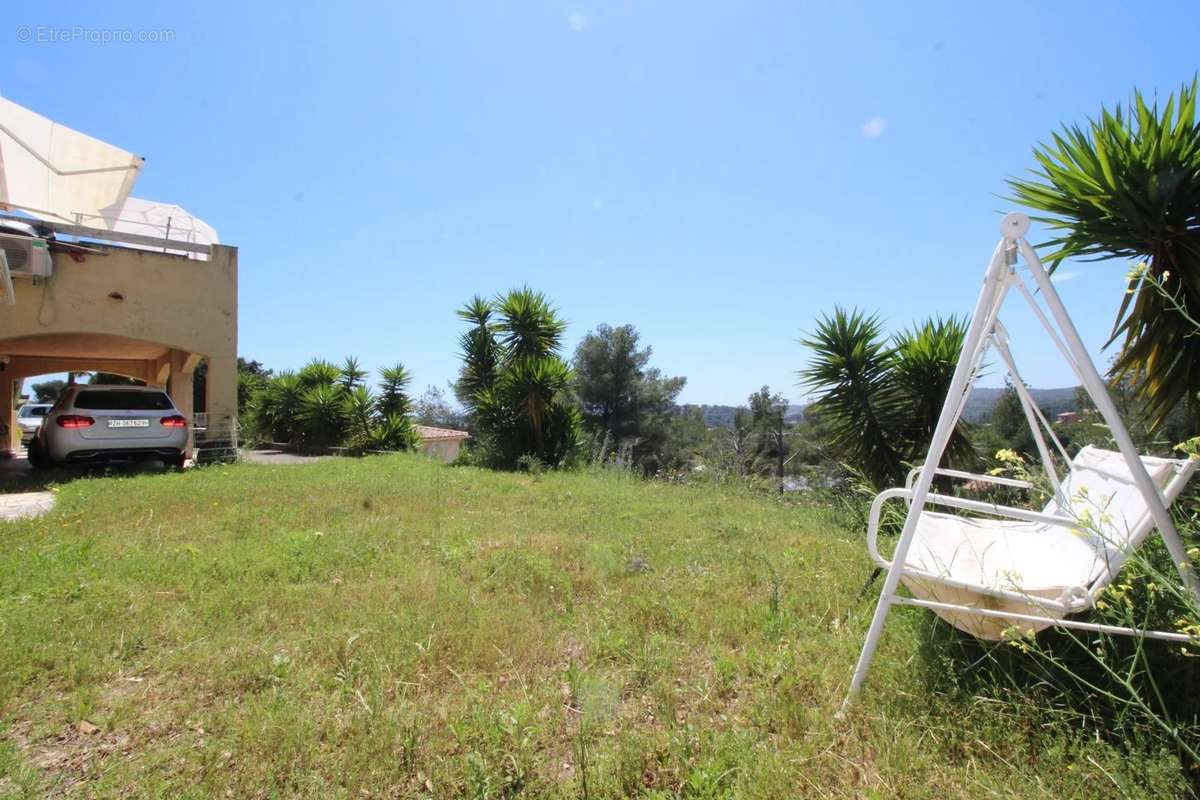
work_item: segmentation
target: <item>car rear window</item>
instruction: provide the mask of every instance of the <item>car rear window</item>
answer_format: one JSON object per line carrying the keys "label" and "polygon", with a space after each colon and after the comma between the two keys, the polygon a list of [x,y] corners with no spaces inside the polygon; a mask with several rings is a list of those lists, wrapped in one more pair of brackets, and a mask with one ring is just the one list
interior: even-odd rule
{"label": "car rear window", "polygon": [[46,405],[42,406],[27,406],[22,408],[19,413],[20,417],[28,418],[31,417],[43,417],[47,416],[51,406]]}
{"label": "car rear window", "polygon": [[78,393],[73,404],[76,409],[101,411],[112,410],[150,411],[169,410],[174,407],[165,393],[157,392],[118,390],[83,390]]}

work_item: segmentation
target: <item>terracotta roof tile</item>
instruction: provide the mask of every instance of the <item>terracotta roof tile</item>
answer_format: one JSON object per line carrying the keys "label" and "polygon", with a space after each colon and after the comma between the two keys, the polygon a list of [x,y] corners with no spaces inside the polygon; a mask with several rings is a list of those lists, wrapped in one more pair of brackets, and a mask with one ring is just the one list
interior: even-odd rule
{"label": "terracotta roof tile", "polygon": [[421,425],[415,425],[416,432],[424,440],[461,439],[470,438],[470,434],[464,431]]}

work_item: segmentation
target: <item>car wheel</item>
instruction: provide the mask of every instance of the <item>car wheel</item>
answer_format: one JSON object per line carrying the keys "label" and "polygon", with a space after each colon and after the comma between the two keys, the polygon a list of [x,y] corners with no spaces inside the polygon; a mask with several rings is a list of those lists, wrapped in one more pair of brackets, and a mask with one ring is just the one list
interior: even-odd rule
{"label": "car wheel", "polygon": [[179,470],[183,469],[185,464],[186,458],[184,454],[183,454],[165,459],[164,462],[168,467]]}
{"label": "car wheel", "polygon": [[30,443],[27,453],[27,458],[32,468],[39,469],[49,466],[49,459],[40,442],[36,439]]}

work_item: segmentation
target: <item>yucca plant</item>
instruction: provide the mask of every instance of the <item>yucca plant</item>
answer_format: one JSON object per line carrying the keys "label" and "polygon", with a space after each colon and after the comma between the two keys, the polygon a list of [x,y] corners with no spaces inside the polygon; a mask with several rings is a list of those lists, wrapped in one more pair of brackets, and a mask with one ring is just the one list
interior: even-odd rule
{"label": "yucca plant", "polygon": [[[813,333],[800,341],[814,352],[808,366],[799,372],[802,387],[817,394],[816,411],[828,427],[832,445],[849,465],[865,474],[877,486],[895,484],[903,478],[907,464],[923,462],[946,398],[965,335],[966,322],[958,318],[928,320],[888,339],[878,316],[836,308],[832,315],[821,316]],[[960,421],[951,437],[943,462],[966,466],[976,461],[967,423]]]}
{"label": "yucca plant", "polygon": [[376,415],[376,399],[368,387],[360,385],[348,391],[344,390],[344,400],[350,439],[365,439],[369,434]]}
{"label": "yucca plant", "polygon": [[252,409],[258,429],[270,436],[272,440],[291,443],[299,440],[300,432],[298,416],[304,390],[297,375],[293,372],[285,371],[272,378],[257,394],[252,404]]}
{"label": "yucca plant", "polygon": [[1046,259],[1054,269],[1066,258],[1134,260],[1137,266],[1128,273],[1126,294],[1118,309],[1109,344],[1124,338],[1110,374],[1114,380],[1131,377],[1155,422],[1160,421],[1181,401],[1189,402],[1193,416],[1200,418],[1200,342],[1187,318],[1200,319],[1200,126],[1196,118],[1197,79],[1168,98],[1161,112],[1157,101],[1150,103],[1136,91],[1128,108],[1102,109],[1099,118],[1052,135],[1052,144],[1040,144],[1033,152],[1038,164],[1031,178],[1008,181],[1017,201],[1045,214],[1034,218],[1052,230]]}
{"label": "yucca plant", "polygon": [[341,444],[345,438],[348,424],[347,393],[339,385],[317,385],[303,392],[298,416],[302,431],[304,444],[322,447],[332,446]]}
{"label": "yucca plant", "polygon": [[[929,319],[897,334],[893,339],[893,357],[890,372],[890,379],[905,401],[907,456],[910,461],[922,459],[930,443],[945,401],[966,335],[967,321],[963,317],[937,318]],[[946,459],[963,466],[974,462],[976,455],[970,439],[970,424],[961,419],[947,442]]]}
{"label": "yucca plant", "polygon": [[410,384],[412,379],[411,375],[402,363],[397,363],[390,367],[384,367],[379,370],[380,379],[378,383],[379,395],[377,402],[377,410],[380,417],[386,417],[390,415],[406,416],[412,412],[412,402],[407,392],[407,388]]}
{"label": "yucca plant", "polygon": [[301,386],[305,391],[320,386],[332,386],[337,383],[341,375],[341,370],[331,362],[320,359],[314,358],[296,374]]}
{"label": "yucca plant", "polygon": [[900,432],[905,428],[903,400],[889,374],[894,352],[883,335],[882,322],[878,316],[836,308],[832,315],[823,315],[817,322],[816,329],[800,342],[814,351],[809,365],[798,373],[804,389],[818,393],[817,408],[828,424],[831,442],[846,461],[860,468],[878,485],[894,482],[903,472],[903,451],[898,445]]}
{"label": "yucca plant", "polygon": [[363,385],[368,374],[366,370],[362,369],[358,359],[353,356],[346,356],[340,369],[340,374],[337,381],[343,388],[349,391]]}
{"label": "yucca plant", "polygon": [[562,337],[566,329],[566,322],[560,319],[543,294],[532,290],[526,286],[512,291],[497,300],[496,307],[499,318],[496,327],[504,354],[509,363],[524,360],[536,360],[555,356],[561,348]]}
{"label": "yucca plant", "polygon": [[370,429],[370,444],[373,448],[381,450],[402,450],[414,451],[420,448],[421,440],[410,418],[395,414],[390,414],[377,421]]}
{"label": "yucca plant", "polygon": [[457,397],[469,413],[473,411],[478,393],[490,389],[493,385],[502,360],[502,349],[496,338],[496,329],[493,322],[494,310],[491,302],[476,295],[456,314],[462,319],[470,323],[471,327],[460,335],[460,355],[463,362],[459,377],[454,388]]}
{"label": "yucca plant", "polygon": [[461,337],[463,364],[455,390],[467,408],[474,427],[474,446],[490,464],[507,468],[515,468],[523,457],[532,457],[542,464],[559,465],[578,447],[580,416],[570,401],[571,369],[558,355],[566,325],[542,294],[526,287],[516,289],[490,303],[476,296],[458,314],[473,326]]}

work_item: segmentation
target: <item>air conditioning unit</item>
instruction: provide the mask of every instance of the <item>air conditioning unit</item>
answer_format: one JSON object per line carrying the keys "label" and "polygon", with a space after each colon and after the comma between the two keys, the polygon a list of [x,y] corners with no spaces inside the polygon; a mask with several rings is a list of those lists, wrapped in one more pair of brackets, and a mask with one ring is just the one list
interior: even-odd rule
{"label": "air conditioning unit", "polygon": [[53,268],[52,258],[45,240],[38,238],[18,235],[0,234],[0,247],[5,253],[11,276],[23,278],[47,278],[52,274]]}

